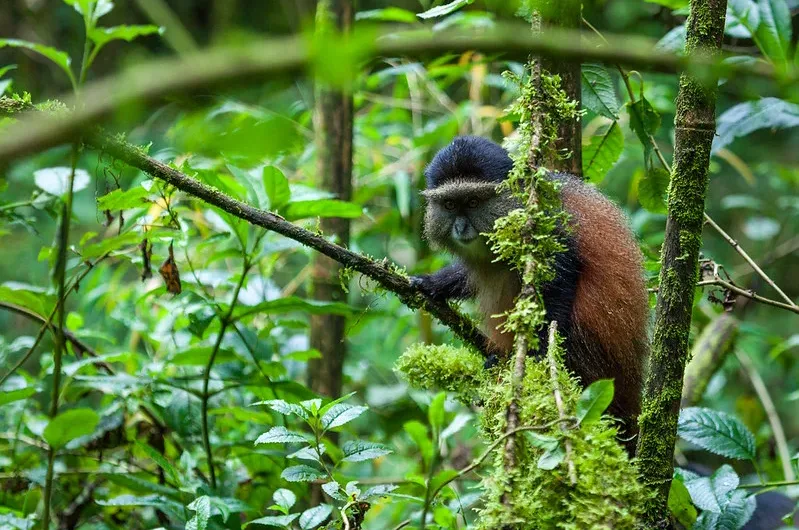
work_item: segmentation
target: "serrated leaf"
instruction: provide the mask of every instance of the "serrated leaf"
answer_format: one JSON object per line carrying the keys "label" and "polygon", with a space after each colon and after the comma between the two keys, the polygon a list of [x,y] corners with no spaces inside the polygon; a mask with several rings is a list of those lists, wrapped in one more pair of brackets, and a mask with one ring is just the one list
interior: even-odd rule
{"label": "serrated leaf", "polygon": [[676,476],[672,481],[670,488],[668,499],[668,507],[670,511],[679,522],[686,528],[691,528],[697,518],[697,511],[691,501],[690,493],[681,479]]}
{"label": "serrated leaf", "polygon": [[375,486],[366,490],[361,497],[361,499],[366,500],[371,498],[385,496],[397,489],[398,487],[397,485],[389,484],[385,484],[381,485]]}
{"label": "serrated leaf", "polygon": [[348,462],[356,462],[374,459],[394,452],[383,444],[357,440],[345,442],[342,448],[344,455],[343,461]]}
{"label": "serrated leaf", "polygon": [[301,515],[299,521],[300,526],[303,530],[307,530],[315,528],[324,522],[329,517],[332,512],[333,507],[328,504],[321,504],[304,511]]}
{"label": "serrated leaf", "polygon": [[277,211],[285,205],[291,199],[291,193],[288,180],[280,169],[274,166],[265,166],[262,171],[262,180],[265,191],[269,200],[269,210]]}
{"label": "serrated leaf", "polygon": [[290,528],[291,524],[301,515],[296,513],[294,514],[276,516],[267,516],[248,522],[247,526],[254,524],[284,528]]}
{"label": "serrated leaf", "polygon": [[319,457],[319,453],[323,454],[325,453],[326,449],[324,445],[320,443],[319,448],[319,452],[318,454],[317,450],[309,446],[303,448],[288,455],[287,454],[287,458],[292,459],[292,458],[311,461],[319,462]]}
{"label": "serrated leaf", "polygon": [[287,416],[292,414],[308,420],[308,414],[304,408],[298,404],[289,403],[284,400],[277,399],[275,400],[269,400],[253,403],[253,406],[258,405],[266,405],[276,412]]}
{"label": "serrated leaf", "polygon": [[779,65],[787,65],[790,48],[792,30],[791,25],[791,14],[785,0],[758,0],[758,7],[760,22],[755,32],[758,44],[765,55],[775,63]]}
{"label": "serrated leaf", "polygon": [[25,399],[37,393],[37,389],[32,387],[23,388],[14,390],[4,391],[0,394],[0,406],[13,402]]}
{"label": "serrated leaf", "polygon": [[584,107],[598,114],[614,120],[618,120],[619,104],[616,95],[612,78],[607,70],[602,64],[582,64],[581,75],[582,83],[581,98],[581,102]]}
{"label": "serrated leaf", "polygon": [[333,199],[320,199],[314,200],[289,202],[281,213],[287,220],[292,221],[308,218],[318,217],[327,218],[335,217],[352,219],[360,217],[363,211],[360,205],[350,202]]}
{"label": "serrated leaf", "polygon": [[799,126],[799,105],[772,97],[768,97],[755,101],[741,103],[732,107],[720,115],[717,121],[717,128],[711,152],[715,152],[728,145],[737,138],[745,136],[759,129],[781,129]]}
{"label": "serrated leaf", "polygon": [[602,134],[591,136],[588,143],[583,145],[582,154],[583,173],[586,180],[592,183],[600,183],[620,157],[624,146],[624,136],[618,123],[614,121]]}
{"label": "serrated leaf", "polygon": [[418,18],[426,19],[435,18],[447,15],[456,11],[467,5],[471,4],[475,0],[455,0],[443,5],[434,7],[422,13],[417,14]]}
{"label": "serrated leaf", "polygon": [[339,427],[355,419],[365,412],[368,408],[364,406],[356,406],[343,403],[339,403],[332,407],[322,416],[321,421],[323,429],[327,430]]}
{"label": "serrated leaf", "polygon": [[135,186],[128,190],[117,189],[97,199],[98,207],[101,210],[107,210],[116,211],[134,208],[140,208],[148,206],[150,202],[147,198],[149,193],[143,186]]}
{"label": "serrated leaf", "polygon": [[576,415],[578,423],[583,424],[589,424],[598,421],[603,413],[611,403],[614,393],[614,382],[610,379],[601,379],[594,382],[585,389],[578,400],[576,408]]}
{"label": "serrated leaf", "polygon": [[276,426],[259,436],[255,441],[255,445],[273,443],[306,443],[306,438],[301,434],[290,431],[282,426]]}
{"label": "serrated leaf", "polygon": [[726,413],[705,408],[692,407],[681,410],[679,418],[678,431],[679,436],[690,442],[718,455],[740,459],[755,459],[755,439],[751,432],[735,417]]}
{"label": "serrated leaf", "polygon": [[298,465],[285,468],[281,474],[281,478],[290,482],[310,482],[316,480],[322,479],[326,477],[325,473],[321,471],[306,465]]}
{"label": "serrated leaf", "polygon": [[332,481],[326,483],[321,486],[323,491],[329,496],[334,499],[341,501],[346,501],[348,497],[341,492],[341,488],[340,484],[336,481]]}
{"label": "serrated leaf", "polygon": [[211,505],[210,498],[204,495],[191,502],[187,507],[190,510],[195,511],[195,515],[186,523],[186,530],[206,530],[208,527],[208,523],[211,516]]}
{"label": "serrated leaf", "polygon": [[49,445],[55,449],[59,449],[65,445],[71,440],[92,433],[99,422],[100,417],[94,410],[86,408],[67,410],[51,420],[45,428],[43,432],[43,438]]}
{"label": "serrated leaf", "polygon": [[654,108],[646,98],[642,98],[632,103],[627,103],[628,112],[630,117],[630,127],[637,136],[643,145],[648,149],[651,144],[649,135],[654,135],[660,127],[661,121],[661,116]]}
{"label": "serrated leaf", "polygon": [[741,490],[736,490],[730,495],[726,505],[723,508],[721,513],[716,513],[708,511],[702,513],[694,525],[692,530],[740,530],[749,522],[756,508],[756,499],[754,495],[748,497],[745,491]]}
{"label": "serrated leaf", "polygon": [[119,25],[121,26],[103,27],[95,27],[88,34],[90,39],[95,43],[98,48],[114,40],[124,40],[130,42],[139,37],[159,33],[163,30],[157,26],[153,25]]}
{"label": "serrated leaf", "polygon": [[61,68],[67,75],[73,85],[75,85],[75,79],[70,67],[71,59],[67,53],[52,47],[17,39],[0,39],[0,49],[7,46],[11,47],[28,49],[37,53],[45,57]]}
{"label": "serrated leaf", "polygon": [[287,511],[296,504],[296,495],[290,490],[284,488],[280,488],[274,492],[273,497],[273,501],[279,506],[283,508]]}
{"label": "serrated leaf", "polygon": [[[67,167],[52,167],[38,170],[34,172],[34,181],[37,187],[52,195],[61,197],[67,193],[69,186],[69,180],[71,173],[71,168]],[[73,184],[73,194],[87,187],[90,182],[90,176],[85,170],[77,168],[75,172]]]}
{"label": "serrated leaf", "polygon": [[670,180],[670,174],[664,169],[658,167],[654,167],[649,169],[645,175],[639,180],[638,187],[638,191],[639,201],[645,209],[654,213],[665,213],[667,210],[667,196]]}

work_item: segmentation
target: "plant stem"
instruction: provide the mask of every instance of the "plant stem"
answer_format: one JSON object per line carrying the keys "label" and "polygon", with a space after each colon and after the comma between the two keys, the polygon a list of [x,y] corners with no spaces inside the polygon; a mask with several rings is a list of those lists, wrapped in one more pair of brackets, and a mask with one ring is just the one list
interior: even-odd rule
{"label": "plant stem", "polygon": [[[69,176],[66,195],[63,199],[57,242],[57,257],[53,273],[53,281],[56,287],[58,301],[64,300],[66,296],[66,267],[69,242],[69,233],[72,210],[74,179],[77,165],[79,145],[75,144],[72,149],[71,171]],[[66,347],[65,330],[66,311],[63,303],[57,303],[55,338],[53,358],[53,377],[51,401],[48,415],[51,420],[57,416],[60,391],[60,386],[63,355]],[[44,529],[49,528],[54,472],[54,463],[56,450],[52,447],[48,447],[48,459],[44,491],[42,524]],[[48,328],[44,324],[43,329]]]}

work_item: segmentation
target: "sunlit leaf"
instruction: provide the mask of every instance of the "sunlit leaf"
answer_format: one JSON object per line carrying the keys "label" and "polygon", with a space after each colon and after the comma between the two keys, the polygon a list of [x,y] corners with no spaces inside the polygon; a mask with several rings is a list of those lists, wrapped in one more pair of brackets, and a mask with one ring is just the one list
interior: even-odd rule
{"label": "sunlit leaf", "polygon": [[290,482],[310,482],[316,480],[322,479],[327,476],[321,471],[306,465],[298,465],[285,468],[281,474],[281,478]]}
{"label": "sunlit leaf", "polygon": [[287,511],[296,504],[296,496],[291,490],[280,488],[273,493],[273,501]]}
{"label": "sunlit leaf", "polygon": [[[66,194],[69,188],[69,181],[72,171],[70,167],[51,167],[38,170],[34,172],[34,181],[37,187],[50,194],[56,196],[62,196]],[[90,182],[90,176],[87,171],[76,167],[74,176],[73,187],[73,194],[87,187]]]}
{"label": "sunlit leaf", "polygon": [[611,403],[614,393],[614,382],[610,379],[601,379],[592,383],[583,391],[578,400],[576,410],[577,423],[588,424],[598,421],[603,413]]}
{"label": "sunlit leaf", "polygon": [[284,443],[306,443],[306,438],[301,434],[290,431],[282,426],[276,426],[261,435],[256,439],[255,444]]}
{"label": "sunlit leaf", "polygon": [[357,20],[371,20],[395,22],[416,23],[417,21],[416,15],[410,11],[396,7],[386,7],[386,8],[363,11],[356,13],[355,18]]}
{"label": "sunlit leaf", "polygon": [[23,388],[14,390],[5,390],[0,393],[0,406],[13,402],[25,399],[37,393],[36,388],[32,387]]}
{"label": "sunlit leaf", "polygon": [[291,193],[288,180],[279,168],[273,166],[264,166],[262,173],[262,180],[265,191],[269,200],[269,209],[276,211],[283,207],[291,199]]}
{"label": "sunlit leaf", "polygon": [[79,409],[74,409],[63,412],[51,420],[44,429],[43,437],[48,444],[57,450],[67,444],[71,440],[89,434],[94,431],[100,419],[99,415],[92,409],[84,408]]}
{"label": "sunlit leaf", "polygon": [[760,22],[755,33],[759,45],[766,56],[779,65],[786,65],[789,57],[792,32],[790,9],[784,0],[758,0],[758,6],[760,17]]}
{"label": "sunlit leaf", "polygon": [[363,208],[360,205],[350,202],[333,199],[322,199],[324,200],[301,201],[296,201],[288,203],[281,214],[288,220],[292,221],[314,217],[323,217],[357,218],[361,216]]}
{"label": "sunlit leaf", "polygon": [[322,416],[321,421],[322,427],[326,430],[333,429],[344,425],[355,419],[368,410],[368,407],[345,404],[346,403],[339,403],[332,407]]}
{"label": "sunlit leaf", "polygon": [[124,40],[129,42],[139,37],[159,33],[163,30],[156,25],[121,25],[110,27],[101,27],[93,28],[89,33],[89,37],[99,48],[114,40]]}
{"label": "sunlit leaf", "polygon": [[37,53],[47,58],[61,68],[67,75],[73,85],[75,85],[75,79],[70,67],[71,61],[70,57],[64,52],[55,48],[27,41],[16,39],[0,39],[0,49],[6,46],[20,48],[28,49]]}
{"label": "sunlit leaf", "polygon": [[471,4],[475,0],[455,0],[443,5],[434,7],[422,13],[417,14],[418,18],[426,19],[435,18],[447,15],[456,11],[467,5]]}
{"label": "sunlit leaf", "polygon": [[304,530],[309,530],[315,528],[324,522],[329,517],[332,512],[333,507],[328,504],[322,504],[317,506],[310,508],[302,513],[299,520],[300,527]]}
{"label": "sunlit leaf", "polygon": [[358,440],[346,441],[342,447],[344,455],[343,461],[348,462],[355,462],[375,459],[388,454],[392,453],[392,450],[382,444]]}

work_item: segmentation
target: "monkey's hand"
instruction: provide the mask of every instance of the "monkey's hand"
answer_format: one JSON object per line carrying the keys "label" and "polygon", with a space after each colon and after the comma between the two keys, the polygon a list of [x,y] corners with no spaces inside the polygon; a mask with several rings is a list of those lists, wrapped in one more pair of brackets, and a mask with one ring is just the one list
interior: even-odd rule
{"label": "monkey's hand", "polygon": [[473,296],[465,267],[461,264],[457,262],[432,274],[410,277],[411,287],[436,300],[444,301],[452,299],[462,299],[469,298]]}
{"label": "monkey's hand", "polygon": [[447,300],[446,292],[441,288],[441,282],[437,281],[434,274],[429,275],[413,276],[410,277],[410,284],[412,288],[422,293],[426,296],[435,300],[443,301]]}

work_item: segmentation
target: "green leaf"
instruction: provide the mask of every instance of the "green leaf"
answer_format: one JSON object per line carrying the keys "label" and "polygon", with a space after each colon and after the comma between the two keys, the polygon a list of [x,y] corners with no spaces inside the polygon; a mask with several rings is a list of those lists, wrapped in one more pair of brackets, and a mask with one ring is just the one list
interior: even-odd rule
{"label": "green leaf", "polygon": [[66,411],[60,414],[51,420],[45,428],[43,432],[43,438],[52,448],[57,449],[61,448],[71,440],[92,433],[96,427],[100,419],[99,415],[92,409],[84,408],[79,408]]}
{"label": "green leaf", "polygon": [[313,447],[309,446],[304,447],[286,456],[286,458],[291,459],[297,459],[311,461],[315,462],[319,462],[319,453],[324,454],[326,451],[326,445],[320,444],[318,448],[318,453]]}
{"label": "green leaf", "polygon": [[7,282],[0,286],[0,301],[6,302],[21,307],[28,309],[40,316],[47,317],[55,302],[54,298],[46,294],[43,289],[30,285],[14,282]]}
{"label": "green leaf", "polygon": [[445,416],[445,411],[444,406],[446,398],[446,392],[439,392],[432,400],[428,410],[428,419],[432,428],[434,433],[439,433],[443,427]]}
{"label": "green leaf", "polygon": [[691,407],[682,410],[679,417],[678,434],[686,440],[713,453],[726,457],[747,460],[755,459],[755,440],[753,435],[740,420],[726,413],[705,408],[697,407]]}
{"label": "green leaf", "polygon": [[289,482],[310,482],[316,480],[322,479],[327,476],[321,471],[306,465],[298,465],[296,466],[292,466],[283,470],[280,477]]}
{"label": "green leaf", "polygon": [[416,23],[417,21],[416,15],[410,11],[396,7],[387,7],[387,8],[362,11],[356,13],[355,18],[357,20],[371,20],[410,23]]}
{"label": "green leaf", "polygon": [[565,452],[559,443],[555,448],[545,451],[541,456],[537,462],[537,468],[544,470],[553,470],[565,460]]}
{"label": "green leaf", "polygon": [[759,9],[755,0],[728,0],[726,15],[725,33],[733,37],[749,39],[752,38],[752,33],[757,29],[760,23]]}
{"label": "green leaf", "polygon": [[180,485],[182,482],[179,474],[177,470],[164,456],[151,446],[150,446],[137,440],[134,443],[135,447],[142,451],[150,459],[164,471],[169,479],[175,484]]}
{"label": "green leaf", "polygon": [[655,49],[672,53],[679,55],[684,55],[686,40],[686,25],[681,25],[672,29],[663,36],[655,45]]}
{"label": "green leaf", "polygon": [[[67,193],[69,185],[69,180],[71,173],[71,167],[52,167],[38,170],[34,172],[34,180],[37,187],[52,195],[61,197]],[[77,168],[75,172],[73,184],[73,194],[87,187],[90,182],[90,176],[85,170]]]}
{"label": "green leaf", "polygon": [[639,180],[638,187],[638,191],[639,201],[646,210],[656,213],[665,213],[667,210],[667,196],[670,180],[670,174],[665,170],[659,167],[655,167],[648,170],[644,177]]}
{"label": "green leaf", "polygon": [[360,499],[367,500],[374,497],[379,497],[387,495],[398,488],[398,485],[386,484],[375,486],[365,491]]}
{"label": "green leaf", "polygon": [[91,259],[96,258],[110,252],[126,250],[133,246],[137,246],[140,242],[142,236],[139,232],[130,231],[104,239],[95,243],[86,245],[81,248],[81,257],[85,259]]}
{"label": "green leaf", "polygon": [[366,411],[369,407],[351,405],[343,403],[339,403],[332,407],[322,416],[321,421],[323,429],[328,430],[342,426],[358,417]]}
{"label": "green leaf", "polygon": [[322,199],[320,200],[297,201],[288,203],[282,212],[283,217],[291,221],[314,217],[330,218],[334,217],[351,219],[361,217],[363,208],[360,205],[350,202],[333,199]]}
{"label": "green leaf", "polygon": [[37,53],[45,57],[61,68],[67,75],[73,86],[77,85],[75,79],[70,67],[71,60],[68,54],[55,48],[27,41],[16,39],[0,39],[0,49],[7,46],[11,47],[28,49]]}
{"label": "green leaf", "polygon": [[276,426],[261,435],[256,439],[255,444],[282,443],[306,443],[306,438],[301,434],[290,431],[282,426]]}
{"label": "green leaf", "polygon": [[453,469],[445,469],[440,471],[433,477],[428,486],[428,490],[432,491],[438,488],[443,485],[451,482],[455,478],[459,475],[458,471]]}
{"label": "green leaf", "polygon": [[290,528],[293,521],[301,515],[296,513],[294,514],[275,516],[266,516],[246,523],[247,526],[254,524],[284,528]]}
{"label": "green leaf", "polygon": [[428,434],[427,426],[416,420],[415,420],[404,423],[403,428],[409,435],[418,448],[423,458],[428,463],[432,457],[433,451],[433,446]]}
{"label": "green leaf", "polygon": [[307,530],[315,528],[324,522],[329,517],[332,512],[333,507],[328,504],[321,504],[305,511],[300,515],[299,524],[303,530]]}
{"label": "green leaf", "polygon": [[762,52],[775,63],[783,66],[787,65],[792,34],[791,23],[791,14],[785,0],[759,0],[758,7],[760,18],[760,23],[757,27],[755,35]]}
{"label": "green leaf", "polygon": [[624,146],[624,136],[618,123],[614,121],[603,133],[590,137],[589,142],[583,145],[583,173],[586,180],[592,183],[600,183],[620,157]]}
{"label": "green leaf", "polygon": [[799,105],[780,99],[772,97],[768,97],[755,101],[737,104],[721,114],[717,120],[717,127],[712,149],[715,152],[731,143],[734,139],[745,136],[759,129],[769,129],[774,130],[795,127],[799,126]]}
{"label": "green leaf", "polygon": [[142,186],[135,186],[127,190],[117,189],[97,199],[98,207],[101,210],[107,210],[116,211],[137,208],[141,208],[148,207],[150,203],[148,199],[149,191]]}
{"label": "green leaf", "polygon": [[614,120],[618,120],[619,105],[614,88],[613,80],[605,67],[599,64],[590,64],[583,64],[581,70],[582,90],[581,100],[584,107],[598,114]]}
{"label": "green leaf", "polygon": [[681,9],[686,7],[690,4],[688,0],[644,0],[647,2],[661,5],[673,10]]}
{"label": "green leaf", "polygon": [[13,402],[25,399],[37,393],[37,389],[33,387],[27,387],[19,389],[4,391],[0,393],[0,406]]}
{"label": "green leaf", "polygon": [[325,302],[314,300],[307,300],[296,297],[284,297],[258,304],[254,306],[240,306],[235,313],[234,320],[238,320],[252,314],[256,314],[265,316],[295,312],[314,315],[325,314],[331,314],[345,316],[351,315],[354,311],[352,307],[344,303],[332,302]]}
{"label": "green leaf", "polygon": [[162,28],[154,25],[122,25],[118,26],[93,28],[89,33],[89,37],[99,48],[114,40],[124,40],[130,42],[139,37],[162,32]]}
{"label": "green leaf", "polygon": [[206,530],[211,516],[211,504],[209,496],[204,495],[191,502],[187,507],[188,509],[196,512],[194,516],[186,523],[186,530]]}
{"label": "green leaf", "polygon": [[576,412],[578,423],[585,424],[593,423],[599,420],[602,414],[610,404],[613,398],[614,392],[614,382],[610,379],[601,379],[594,382],[583,391],[577,403]]}
{"label": "green leaf", "polygon": [[648,149],[652,146],[648,135],[654,135],[660,127],[661,121],[661,116],[652,106],[646,98],[642,98],[632,103],[627,103],[628,112],[630,117],[630,126],[644,146]]}
{"label": "green leaf", "polygon": [[304,419],[308,419],[309,415],[303,407],[297,404],[285,402],[287,401],[276,399],[278,400],[269,400],[253,403],[253,405],[267,405],[273,410],[283,415],[296,415]]}
{"label": "green leaf", "polygon": [[265,191],[269,200],[269,209],[276,211],[280,210],[291,199],[291,193],[288,180],[280,169],[274,166],[264,166],[262,173],[262,180]]}
{"label": "green leaf", "polygon": [[701,476],[686,470],[679,469],[675,471],[675,477],[682,480],[691,497],[693,503],[703,511],[693,526],[693,530],[739,530],[750,520],[755,508],[755,501],[754,496],[747,496],[745,491],[737,488],[739,484],[739,477],[729,465],[724,465],[709,477]]}
{"label": "green leaf", "polygon": [[740,530],[749,522],[756,508],[756,500],[754,496],[747,496],[746,492],[742,490],[736,490],[730,494],[729,499],[723,508],[721,513],[716,513],[708,511],[702,513],[694,525],[692,530]]}
{"label": "green leaf", "polygon": [[697,509],[692,505],[690,494],[682,480],[676,476],[672,481],[668,498],[668,507],[670,511],[674,516],[684,527],[688,528],[692,527],[697,518]]}
{"label": "green leaf", "polygon": [[283,488],[279,488],[273,495],[273,500],[277,505],[281,507],[287,511],[296,504],[296,495],[290,490]]}
{"label": "green leaf", "polygon": [[357,440],[345,442],[342,448],[344,455],[343,461],[348,462],[357,462],[375,459],[394,452],[383,444]]}
{"label": "green leaf", "polygon": [[114,5],[111,0],[64,0],[65,3],[72,6],[77,12],[83,16],[87,23],[87,28],[92,28],[101,17],[108,13],[113,9]]}
{"label": "green leaf", "polygon": [[456,11],[467,5],[471,4],[475,0],[455,0],[443,5],[434,7],[422,13],[417,14],[418,18],[426,19],[435,18],[447,15]]}
{"label": "green leaf", "polygon": [[343,501],[347,501],[347,497],[341,492],[341,488],[340,484],[336,481],[331,481],[321,485],[322,489],[327,495],[336,500]]}

